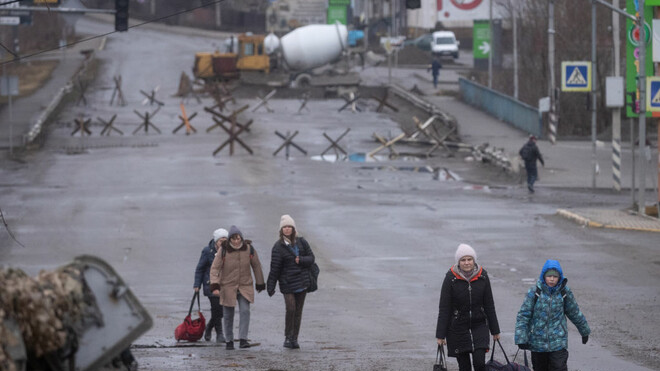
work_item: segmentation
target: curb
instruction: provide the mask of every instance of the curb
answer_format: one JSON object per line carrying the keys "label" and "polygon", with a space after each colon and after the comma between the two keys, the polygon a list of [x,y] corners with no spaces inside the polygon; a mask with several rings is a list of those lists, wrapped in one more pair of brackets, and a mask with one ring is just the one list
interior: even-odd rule
{"label": "curb", "polygon": [[605,224],[593,221],[577,214],[564,209],[557,209],[556,215],[558,215],[575,222],[578,224],[594,228],[605,228],[619,230],[637,231],[648,232],[653,232],[660,233],[660,229],[652,228],[640,228],[620,226]]}
{"label": "curb", "polygon": [[604,225],[590,220],[577,214],[576,214],[564,209],[558,209],[556,213],[558,215],[573,221],[581,225],[597,228],[603,228]]}

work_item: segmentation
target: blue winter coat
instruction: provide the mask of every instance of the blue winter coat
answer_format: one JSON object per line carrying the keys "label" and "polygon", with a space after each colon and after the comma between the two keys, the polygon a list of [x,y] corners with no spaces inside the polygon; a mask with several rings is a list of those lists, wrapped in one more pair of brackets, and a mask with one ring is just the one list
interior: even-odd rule
{"label": "blue winter coat", "polygon": [[[573,293],[567,285],[567,281],[564,277],[560,264],[554,260],[547,260],[535,287],[530,288],[517,315],[515,331],[515,344],[529,344],[531,352],[552,352],[568,348],[568,334],[566,316],[570,319],[577,328],[581,336],[587,336],[591,333],[586,318],[580,310]],[[560,275],[558,284],[551,288],[545,283],[544,274],[548,269],[556,269]],[[541,290],[537,299],[537,288]]]}
{"label": "blue winter coat", "polygon": [[203,292],[205,296],[211,296],[212,294],[210,290],[210,269],[214,259],[217,252],[214,241],[215,240],[211,239],[208,246],[204,247],[201,253],[201,255],[195,271],[195,277],[194,286],[195,288],[200,287],[203,283]]}

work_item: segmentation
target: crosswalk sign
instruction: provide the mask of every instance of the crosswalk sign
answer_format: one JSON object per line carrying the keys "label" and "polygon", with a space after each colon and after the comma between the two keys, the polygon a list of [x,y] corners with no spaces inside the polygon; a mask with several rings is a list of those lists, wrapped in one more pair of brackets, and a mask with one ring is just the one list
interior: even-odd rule
{"label": "crosswalk sign", "polygon": [[646,110],[652,112],[660,112],[660,77],[652,77],[650,76],[646,78],[647,89],[646,100]]}
{"label": "crosswalk sign", "polygon": [[562,62],[562,67],[561,71],[562,75],[562,91],[567,92],[587,92],[591,91],[591,62],[585,62],[579,61],[577,62],[573,61],[571,62]]}

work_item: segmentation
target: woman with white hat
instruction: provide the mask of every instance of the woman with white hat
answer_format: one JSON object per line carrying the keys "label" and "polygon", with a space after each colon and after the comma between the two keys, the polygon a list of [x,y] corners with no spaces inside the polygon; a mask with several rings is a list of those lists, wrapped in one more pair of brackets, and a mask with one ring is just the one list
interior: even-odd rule
{"label": "woman with white hat", "polygon": [[270,297],[274,295],[277,282],[279,282],[280,291],[284,297],[286,313],[285,318],[285,338],[284,347],[292,349],[299,349],[298,338],[301,322],[303,308],[307,291],[311,284],[309,270],[315,261],[315,257],[308,242],[297,234],[295,222],[289,215],[281,215],[279,227],[279,237],[272,249],[270,272],[267,281],[267,291]]}
{"label": "woman with white hat", "polygon": [[[477,255],[474,249],[466,244],[460,244],[455,254],[456,264],[451,267],[446,275],[442,286],[436,332],[437,343],[441,346],[446,344],[448,356],[457,358],[460,371],[471,371],[473,366],[475,371],[482,371],[485,367],[485,354],[489,349],[490,342],[489,331],[494,341],[500,339],[500,332],[490,283],[486,270],[477,264]],[[469,356],[472,355],[472,363]]]}

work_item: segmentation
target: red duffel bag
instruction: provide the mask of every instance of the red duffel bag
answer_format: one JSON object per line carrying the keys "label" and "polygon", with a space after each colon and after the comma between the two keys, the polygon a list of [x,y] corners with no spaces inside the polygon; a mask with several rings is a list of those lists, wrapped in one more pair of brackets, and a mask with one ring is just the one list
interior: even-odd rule
{"label": "red duffel bag", "polygon": [[[206,324],[205,319],[201,311],[199,295],[199,292],[195,292],[193,296],[188,314],[182,323],[176,327],[174,334],[177,341],[185,340],[186,341],[194,342],[200,339],[204,333]],[[198,318],[192,321],[191,315],[195,299],[197,299],[198,309]]]}

